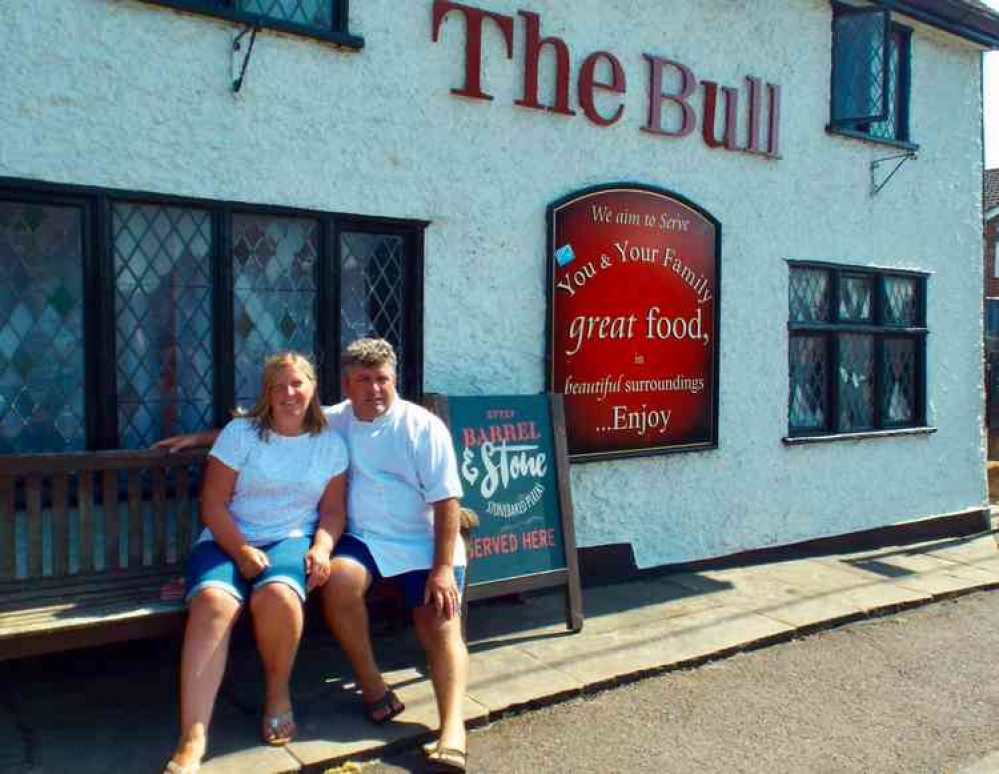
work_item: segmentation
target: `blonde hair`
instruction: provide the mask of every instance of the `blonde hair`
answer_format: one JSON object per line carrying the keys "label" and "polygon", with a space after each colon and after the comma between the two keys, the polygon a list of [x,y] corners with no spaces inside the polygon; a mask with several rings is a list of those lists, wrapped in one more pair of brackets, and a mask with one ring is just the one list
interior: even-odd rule
{"label": "blonde hair", "polygon": [[270,401],[270,394],[281,370],[289,366],[296,368],[315,386],[303,420],[303,430],[314,436],[327,426],[327,421],[319,402],[318,382],[313,364],[305,355],[291,351],[284,351],[269,357],[263,365],[261,381],[261,393],[255,405],[248,412],[238,408],[233,412],[233,416],[247,418],[251,420],[262,439],[267,440],[270,432],[275,432]]}
{"label": "blonde hair", "polygon": [[385,365],[390,365],[395,372],[397,365],[397,357],[391,344],[386,340],[379,338],[363,338],[353,342],[344,349],[341,356],[341,366],[344,371],[353,366],[375,368]]}

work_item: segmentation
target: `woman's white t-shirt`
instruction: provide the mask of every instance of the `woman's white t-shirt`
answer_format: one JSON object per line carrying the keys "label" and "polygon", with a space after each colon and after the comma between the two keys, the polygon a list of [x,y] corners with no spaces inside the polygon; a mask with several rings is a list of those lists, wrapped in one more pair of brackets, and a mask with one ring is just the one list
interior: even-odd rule
{"label": "woman's white t-shirt", "polygon": [[[316,434],[284,436],[272,431],[264,441],[250,419],[236,418],[229,422],[219,435],[209,454],[239,474],[228,509],[247,542],[253,545],[262,545],[292,537],[313,536],[318,520],[318,504],[329,480],[347,470],[348,458],[346,446],[340,435],[328,427]],[[206,528],[198,540],[212,540],[212,533]]]}

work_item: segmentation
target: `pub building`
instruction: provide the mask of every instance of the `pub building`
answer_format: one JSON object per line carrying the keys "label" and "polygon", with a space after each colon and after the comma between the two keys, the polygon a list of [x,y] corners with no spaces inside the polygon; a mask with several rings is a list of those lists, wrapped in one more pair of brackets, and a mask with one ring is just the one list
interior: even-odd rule
{"label": "pub building", "polygon": [[[290,347],[317,359],[324,403],[339,400],[338,353],[358,336],[383,335],[400,353],[399,382],[404,397],[562,394],[576,543],[595,573],[602,557],[623,557],[639,568],[683,564],[832,538],[858,542],[873,531],[930,528],[957,534],[985,524],[981,283],[982,53],[999,45],[999,16],[975,0],[605,2],[540,0],[41,0],[8,4],[0,35],[0,582],[179,561],[196,519],[183,470],[163,475],[145,449],[160,437],[223,424],[233,406],[253,404],[264,355]],[[545,466],[529,453],[536,428],[523,416],[467,436],[497,486]],[[550,531],[480,543],[475,552],[549,544]],[[510,501],[482,517],[510,518],[521,506]]]}

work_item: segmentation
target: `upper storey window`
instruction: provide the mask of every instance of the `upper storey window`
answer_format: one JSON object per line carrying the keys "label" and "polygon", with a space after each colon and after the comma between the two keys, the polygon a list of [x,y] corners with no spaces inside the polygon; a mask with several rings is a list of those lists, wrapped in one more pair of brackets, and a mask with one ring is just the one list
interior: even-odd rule
{"label": "upper storey window", "polygon": [[834,3],[833,23],[830,131],[864,139],[912,147],[909,122],[910,85],[910,30],[891,21],[890,12],[881,8],[855,7]]}
{"label": "upper storey window", "polygon": [[146,0],[154,3],[196,13],[201,13],[246,24],[253,24],[286,32],[320,38],[351,48],[362,48],[364,39],[350,34],[348,27],[348,0]]}

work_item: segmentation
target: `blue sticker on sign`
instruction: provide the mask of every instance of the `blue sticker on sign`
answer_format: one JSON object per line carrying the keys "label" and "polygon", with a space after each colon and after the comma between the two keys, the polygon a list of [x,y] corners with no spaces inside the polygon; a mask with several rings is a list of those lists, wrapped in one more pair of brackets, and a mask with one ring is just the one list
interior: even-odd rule
{"label": "blue sticker on sign", "polygon": [[556,261],[559,266],[565,266],[572,262],[575,259],[575,255],[571,245],[567,244],[559,248],[555,252],[555,257]]}

